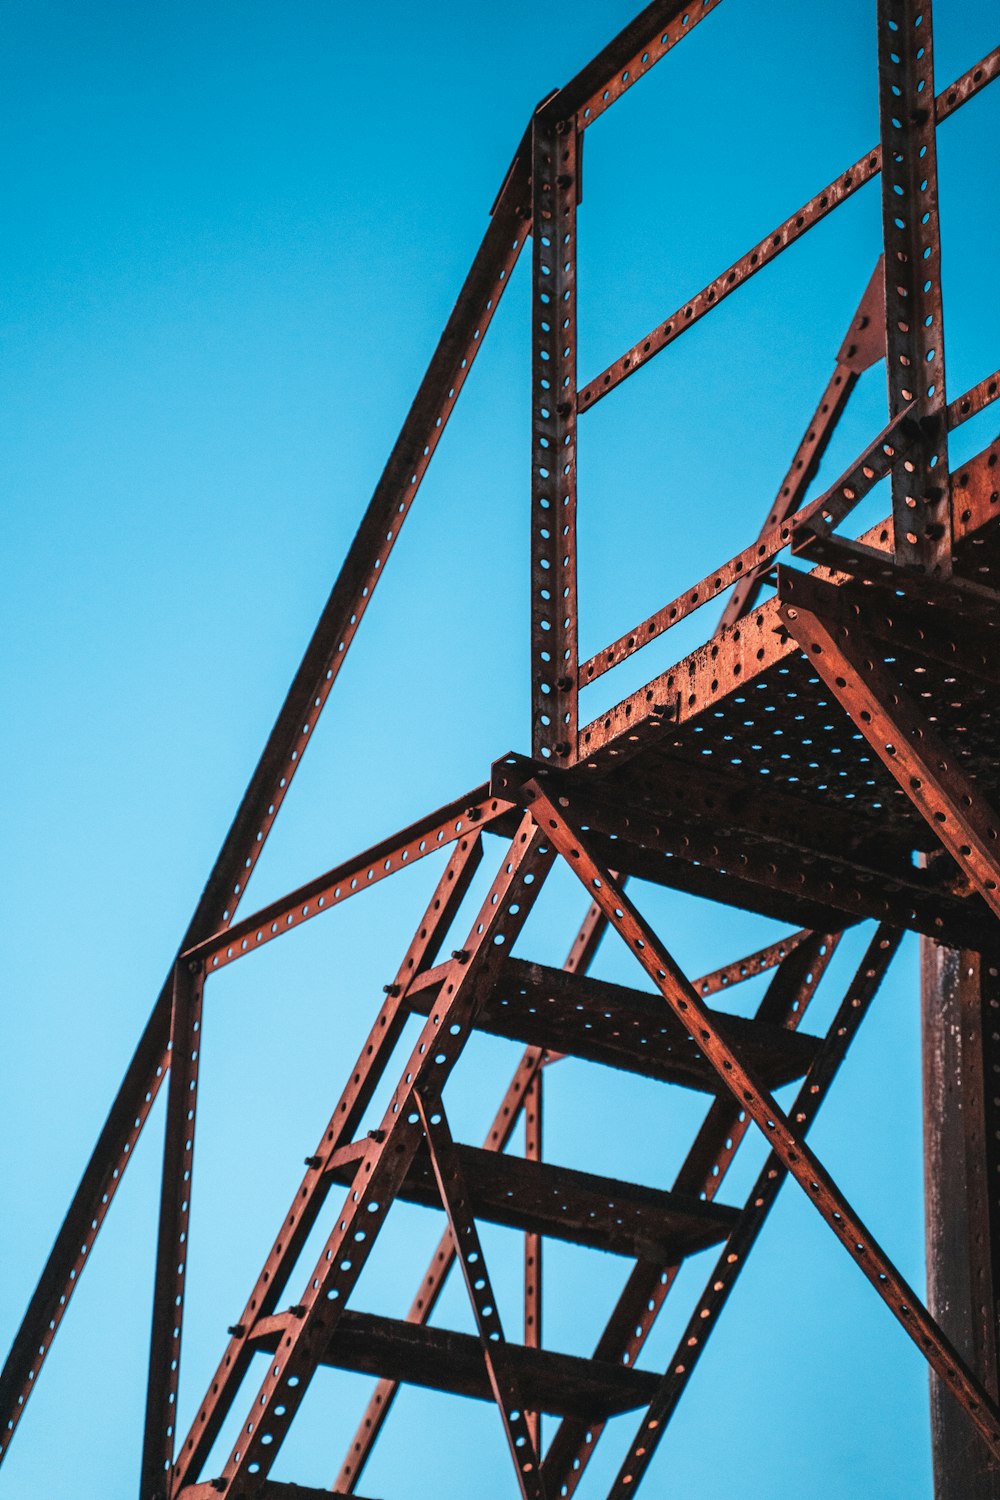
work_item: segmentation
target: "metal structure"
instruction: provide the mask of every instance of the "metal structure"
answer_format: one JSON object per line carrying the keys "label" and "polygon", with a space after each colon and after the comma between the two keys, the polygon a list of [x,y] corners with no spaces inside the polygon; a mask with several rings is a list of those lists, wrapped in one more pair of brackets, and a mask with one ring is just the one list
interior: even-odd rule
{"label": "metal structure", "polygon": [[[0,1457],[6,1450],[154,1100],[165,1082],[168,1093],[141,1500],[330,1494],[272,1480],[269,1471],[318,1367],[330,1364],[380,1377],[332,1491],[353,1495],[401,1381],[495,1402],[511,1454],[510,1491],[531,1500],[573,1495],[610,1416],[638,1412],[610,1497],[635,1493],[781,1186],[792,1177],[931,1365],[938,1494],[994,1496],[1000,1452],[996,1315],[1000,1258],[998,1047],[1000,867],[997,641],[1000,637],[1000,442],[951,474],[947,434],[1000,395],[1000,374],[947,400],[937,218],[936,128],[1000,73],[1000,48],[935,95],[931,0],[877,0],[881,142],[595,379],[578,385],[576,365],[576,223],[583,135],[618,98],[721,5],[721,0],[655,0],[579,74],[536,109],[497,196],[484,239],[186,933],[11,1350],[0,1385]],[[237,914],[242,894],[528,235],[532,236],[531,755],[502,755],[485,784],[247,918]],[[872,179],[881,177],[884,246],[819,404],[757,539],[588,661],[577,656],[576,425],[594,405]],[[212,974],[446,844],[453,853],[347,1080],[188,1432],[175,1424],[204,990]],[[807,1143],[808,1130],[907,929],[924,935],[931,1307],[905,1282]],[[709,1096],[708,1111],[670,1193],[560,1167],[541,1157],[544,1071],[567,1054]],[[692,982],[626,892],[629,876],[792,924],[785,940]],[[627,1283],[590,1360],[547,1350],[541,1328],[542,1242],[547,1235],[599,1248],[633,1262]],[[404,1321],[351,1307],[353,1288],[395,1200],[442,1207],[448,1226]],[[447,1078],[475,1030],[518,1040],[526,1048],[482,1148],[454,1142],[447,1117]],[[704,645],[590,723],[579,723],[579,691],[688,615],[728,593],[724,614]],[[888,423],[839,481],[811,502],[806,492],[860,372],[886,360]],[[511,951],[550,870],[564,863],[578,878],[590,907],[560,971]],[[524,1337],[515,1343],[502,1330],[476,1220],[519,1227],[525,1234]],[[686,1256],[716,1245],[718,1258],[665,1370],[635,1363]],[[845,928],[868,922],[873,935],[825,1036],[799,1025]],[[461,948],[442,961],[439,950],[488,848],[499,854],[494,880]],[[445,1278],[456,1262],[473,1308],[479,1338],[428,1326]],[[587,968],[604,934],[639,960],[652,992],[590,979]],[[744,1203],[719,1196],[744,1136],[758,1130],[770,1152]],[[202,1471],[250,1369],[257,1389],[220,1474]],[[766,972],[772,976],[756,1016],[742,1020],[712,1003],[728,987]],[[891,484],[891,515],[860,537],[844,533],[850,514],[882,478]],[[304,1286],[289,1280],[324,1207],[333,1227]],[[362,1118],[386,1070],[400,1079],[378,1129],[361,1133]],[[413,1054],[395,1055],[409,1017],[425,1017]],[[543,1452],[539,1413],[561,1419]],[[524,1114],[524,1156],[506,1151]],[[772,1092],[800,1080],[787,1112]]]}

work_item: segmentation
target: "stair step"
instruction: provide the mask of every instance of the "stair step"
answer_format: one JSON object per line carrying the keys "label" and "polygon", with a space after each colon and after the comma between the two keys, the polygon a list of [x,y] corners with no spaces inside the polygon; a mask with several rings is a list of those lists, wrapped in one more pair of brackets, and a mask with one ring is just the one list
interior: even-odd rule
{"label": "stair step", "polygon": [[[493,1399],[480,1342],[476,1336],[344,1309],[319,1363],[367,1375],[428,1387],[449,1393],[484,1400]],[[587,1420],[597,1420],[647,1405],[660,1384],[656,1373],[509,1343],[506,1352],[525,1409]],[[259,1320],[248,1338],[252,1349],[275,1353],[292,1316],[287,1313]]]}
{"label": "stair step", "polygon": [[[455,1145],[475,1217],[610,1252],[670,1265],[727,1237],[739,1214],[734,1208],[704,1202],[695,1197],[622,1182],[573,1169],[464,1145]],[[404,1200],[432,1207],[441,1207],[428,1153],[419,1151],[399,1192]],[[359,1142],[356,1153],[340,1151],[329,1174],[334,1181],[349,1185],[368,1143]]]}
{"label": "stair step", "polygon": [[[336,1491],[288,1482],[269,1480],[253,1490],[254,1500],[336,1500],[340,1497],[347,1497],[348,1492]],[[218,1500],[220,1491],[212,1481],[184,1486],[178,1493],[177,1500]],[[348,1500],[363,1500],[352,1491]]]}
{"label": "stair step", "polygon": [[[718,1077],[698,1043],[681,1029],[662,997],[519,959],[508,959],[494,988],[477,1015],[475,1028],[503,1037],[711,1093],[720,1091]],[[759,1021],[713,1012],[721,1033],[768,1088],[776,1088],[805,1074],[820,1044],[814,1036]],[[417,1013],[428,1014],[451,967],[447,963],[422,974],[408,990],[408,1003]]]}

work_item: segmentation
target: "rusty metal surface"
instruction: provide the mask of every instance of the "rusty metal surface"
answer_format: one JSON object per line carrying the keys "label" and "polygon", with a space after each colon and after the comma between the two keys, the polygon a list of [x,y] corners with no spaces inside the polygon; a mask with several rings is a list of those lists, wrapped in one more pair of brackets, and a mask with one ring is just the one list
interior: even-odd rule
{"label": "rusty metal surface", "polygon": [[170,1034],[170,1067],[161,1188],[147,1399],[141,1478],[141,1493],[166,1498],[174,1452],[190,1218],[205,972],[200,964],[180,959],[174,970]]}
{"label": "rusty metal surface", "polygon": [[[141,1500],[320,1494],[268,1477],[316,1370],[329,1365],[379,1377],[333,1493],[353,1494],[403,1380],[497,1404],[523,1500],[574,1494],[611,1414],[647,1408],[609,1495],[620,1500],[640,1483],[783,1181],[792,1176],[932,1367],[939,1497],[973,1494],[984,1466],[1000,1462],[995,1306],[997,1118],[989,1080],[996,1068],[1000,897],[1000,441],[949,474],[947,435],[1000,397],[997,372],[947,402],[937,214],[936,127],[1000,74],[1000,47],[935,98],[930,0],[877,0],[880,143],[583,388],[577,388],[577,227],[583,132],[721,3],[654,0],[577,75],[538,105],[502,182],[485,236],[220,853],[0,1376],[1,1460],[162,1082],[169,1072]],[[505,755],[482,786],[237,922],[236,915],[252,872],[530,231],[531,235],[530,758]],[[576,572],[578,418],[874,178],[881,177],[884,260],[877,265],[758,538],[581,665]],[[446,845],[452,852],[266,1258],[183,1444],[175,1446],[204,980],[232,962]],[[930,1133],[931,1312],[920,1303],[804,1140],[906,929],[924,934],[926,986],[937,984],[944,1011],[928,1012]],[[705,1095],[708,1111],[670,1191],[549,1161],[543,1148],[543,1077],[564,1056]],[[799,929],[690,982],[623,889],[630,877]],[[546,1236],[635,1261],[590,1360],[543,1348],[542,1253]],[[345,1307],[394,1201],[443,1210],[448,1224],[405,1320]],[[451,1140],[444,1088],[474,1030],[526,1045],[481,1149]],[[699,648],[580,728],[579,694],[705,603],[729,595],[720,625]],[[561,970],[512,952],[551,869],[572,869],[592,903]],[[859,375],[887,359],[889,423],[817,499],[806,496]],[[665,1372],[635,1365],[686,1255],[725,1242]],[[475,1221],[483,1218],[523,1233],[523,1345],[505,1340]],[[824,1038],[798,1027],[845,928],[880,924]],[[493,837],[510,842],[461,949],[438,959]],[[590,977],[589,963],[610,928],[639,959],[653,992]],[[744,1206],[716,1197],[742,1142],[755,1127],[771,1150]],[[201,1473],[258,1355],[267,1363],[220,1476],[206,1484]],[[458,1260],[480,1337],[428,1325],[446,1278]],[[298,1259],[335,1188],[347,1194],[297,1303],[279,1309]],[[419,1032],[378,1130],[358,1132],[411,1020]],[[752,1019],[707,1004],[735,985],[774,972]],[[848,534],[850,513],[885,479],[892,514],[859,537]],[[944,1139],[961,1142],[964,1170],[942,1189]],[[770,1091],[803,1080],[787,1116]],[[946,977],[943,944],[961,952],[962,975]],[[541,1413],[562,1419],[545,1452]],[[523,1114],[524,1155],[508,1152]]]}
{"label": "rusty metal surface", "polygon": [[456,1151],[441,1099],[416,1088],[413,1096],[424,1132],[436,1184],[446,1215],[458,1262],[473,1311],[490,1386],[500,1416],[523,1500],[545,1500],[538,1453],[526,1416],[518,1382],[509,1361],[496,1298],[488,1272],[462,1164]]}
{"label": "rusty metal surface", "polygon": [[882,216],[886,263],[885,292],[886,355],[891,416],[915,405],[923,436],[910,464],[892,468],[892,502],[896,559],[902,564],[912,563],[941,577],[952,571],[952,541],[947,442],[943,313],[941,291],[935,116],[934,111],[933,25],[931,0],[878,0],[877,13],[880,128],[882,147]]}
{"label": "rusty metal surface", "polygon": [[[723,1308],[774,1203],[788,1170],[773,1151],[768,1157],[750,1193],[740,1219],[709,1276],[706,1286],[667,1366],[661,1386],[640,1424],[639,1432],[608,1496],[618,1500],[630,1493],[646,1471]],[[790,1118],[804,1137],[816,1114],[898,948],[900,933],[880,927],[870,944],[790,1111]]]}
{"label": "rusty metal surface", "polygon": [[610,921],[644,967],[681,1025],[694,1032],[720,1079],[760,1129],[780,1163],[795,1180],[941,1379],[945,1381],[994,1455],[1000,1459],[1000,1414],[989,1394],[955,1350],[911,1288],[853,1210],[803,1138],[752,1071],[726,1041],[718,1025],[668,953],[604,866],[595,860],[574,822],[565,797],[556,806],[537,785],[531,806],[538,823],[587,889],[593,893]]}
{"label": "rusty metal surface", "polygon": [[[995,1396],[998,1388],[996,1308],[1000,1270],[997,1176],[997,1106],[994,1080],[998,1061],[997,1013],[1000,1009],[996,966],[983,963],[980,955],[924,944],[921,951],[924,1049],[925,1224],[929,1308]],[[930,1401],[935,1500],[996,1500],[1000,1494],[1000,1468],[970,1432],[942,1383],[932,1376]]]}
{"label": "rusty metal surface", "polygon": [[[507,1147],[521,1117],[530,1088],[540,1069],[553,1056],[540,1049],[528,1047],[525,1051],[503,1096],[484,1142],[484,1149],[501,1152]],[[399,1389],[398,1380],[382,1378],[371,1396],[337,1478],[337,1487],[350,1492],[359,1479]],[[434,1252],[407,1316],[408,1322],[425,1323],[433,1312],[455,1257],[454,1244],[447,1229]],[[570,947],[563,968],[570,973],[586,973],[608,926],[598,906],[591,903]],[[537,1413],[529,1413],[529,1422],[534,1434]],[[540,1298],[536,1294],[531,1300],[532,1309],[540,1308]],[[525,1345],[530,1344],[525,1326]],[[524,1306],[529,1307],[527,1288]]]}
{"label": "rusty metal surface", "polygon": [[575,748],[577,735],[576,386],[576,275],[580,140],[572,118],[555,119],[543,112],[534,121],[532,144],[532,191],[533,195],[531,563],[532,751],[542,759],[566,759]]}
{"label": "rusty metal surface", "polygon": [[[632,1367],[652,1331],[664,1303],[674,1287],[680,1266],[639,1260],[633,1270],[595,1348],[595,1358],[620,1362]],[[674,1182],[677,1188],[699,1194],[711,1202],[716,1196],[751,1125],[747,1116],[732,1100],[721,1095],[712,1105]],[[839,934],[809,934],[799,948],[785,957],[758,1007],[757,1020],[795,1030],[804,1015],[839,942]],[[569,1495],[575,1492],[601,1435],[601,1425],[565,1421],[559,1427],[545,1456],[545,1472],[555,1486],[565,1485]],[[704,993],[704,979],[694,981],[695,990]]]}

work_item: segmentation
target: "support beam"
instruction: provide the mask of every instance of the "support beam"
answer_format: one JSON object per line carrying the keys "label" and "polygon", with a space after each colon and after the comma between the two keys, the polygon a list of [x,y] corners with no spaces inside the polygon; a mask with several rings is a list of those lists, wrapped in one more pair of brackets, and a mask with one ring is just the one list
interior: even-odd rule
{"label": "support beam", "polygon": [[882,148],[882,212],[886,267],[885,282],[886,352],[890,416],[914,405],[922,427],[922,441],[910,465],[892,470],[892,500],[896,559],[901,563],[944,578],[951,574],[953,547],[948,469],[943,316],[941,294],[933,54],[932,0],[877,0],[880,135]]}
{"label": "support beam", "polygon": [[170,1037],[170,1067],[153,1300],[149,1369],[140,1483],[140,1500],[168,1500],[170,1473],[174,1455],[192,1186],[204,984],[204,973],[200,963],[179,959],[174,969]]}
{"label": "support beam", "polygon": [[[538,1231],[526,1230],[524,1237],[523,1340],[526,1347],[542,1348],[542,1315],[543,1237]],[[543,1093],[544,1069],[538,1069],[526,1093],[524,1105],[525,1159],[533,1163],[540,1163],[542,1159]],[[526,1414],[527,1427],[535,1453],[541,1453],[541,1412],[534,1411]]]}
{"label": "support beam", "polygon": [[535,757],[567,764],[575,759],[577,735],[576,460],[576,212],[580,186],[579,163],[580,141],[574,119],[540,113],[534,120],[532,144],[533,261],[532,272],[531,653],[532,746]]}
{"label": "support beam", "polygon": [[434,1175],[476,1324],[490,1385],[498,1409],[523,1500],[546,1500],[537,1449],[530,1431],[518,1385],[506,1355],[506,1341],[462,1169],[440,1096],[415,1089],[414,1099],[424,1130]]}
{"label": "support beam", "polygon": [[[995,1398],[999,1390],[996,1308],[1000,1305],[1000,1150],[998,1144],[997,1074],[1000,1067],[1000,985],[996,970],[973,953],[951,950],[925,940],[921,948],[924,1072],[925,1214],[929,1308]],[[931,1426],[935,1500],[1000,1500],[1000,1468],[983,1443],[974,1437],[941,1382],[931,1375]]]}

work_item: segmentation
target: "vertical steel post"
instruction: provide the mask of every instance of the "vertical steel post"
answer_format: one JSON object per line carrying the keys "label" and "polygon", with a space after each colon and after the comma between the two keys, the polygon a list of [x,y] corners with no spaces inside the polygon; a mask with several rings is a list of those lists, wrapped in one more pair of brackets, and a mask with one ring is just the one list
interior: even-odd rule
{"label": "vertical steel post", "polygon": [[[997,1312],[1000,1287],[1000,1096],[1000,983],[996,970],[977,954],[946,949],[925,938],[921,950],[924,1069],[925,1215],[929,1306],[932,1314],[995,1398],[998,1392]],[[938,1377],[931,1372],[931,1425],[935,1500],[1000,1500],[1000,1469]]]}
{"label": "vertical steel post", "polygon": [[201,965],[180,960],[174,968],[170,1034],[170,1063],[152,1320],[149,1373],[139,1500],[166,1500],[170,1492],[170,1473],[175,1450],[184,1289],[186,1276],[204,981]]}
{"label": "vertical steel post", "polygon": [[574,119],[553,119],[542,110],[534,118],[532,136],[532,218],[533,224],[532,331],[531,611],[532,753],[537,758],[552,759],[565,764],[577,758],[578,653],[576,571],[576,219],[579,182],[579,139]]}
{"label": "vertical steel post", "polygon": [[[524,1347],[542,1348],[542,1235],[527,1230],[524,1237]],[[542,1122],[544,1069],[539,1068],[525,1092],[524,1105],[525,1139],[525,1158],[532,1161],[542,1161]],[[541,1452],[541,1412],[528,1412],[526,1416],[529,1431],[536,1452]]]}
{"label": "vertical steel post", "polygon": [[941,295],[931,0],[877,0],[880,129],[882,145],[882,201],[885,266],[886,350],[890,416],[915,403],[923,430],[923,445],[891,475],[896,560],[939,576],[948,576],[953,566],[945,401],[944,333]]}

